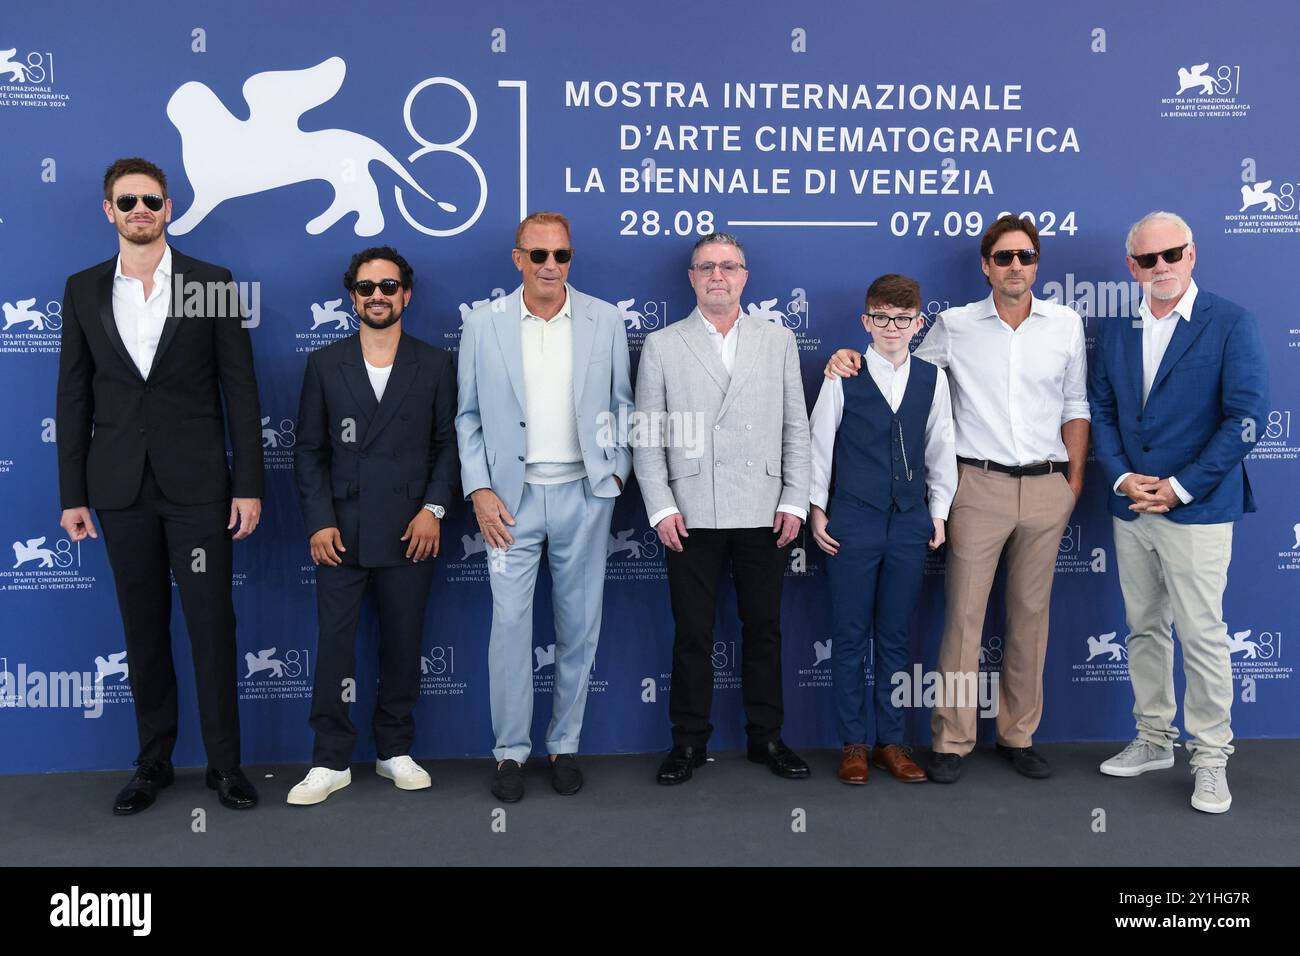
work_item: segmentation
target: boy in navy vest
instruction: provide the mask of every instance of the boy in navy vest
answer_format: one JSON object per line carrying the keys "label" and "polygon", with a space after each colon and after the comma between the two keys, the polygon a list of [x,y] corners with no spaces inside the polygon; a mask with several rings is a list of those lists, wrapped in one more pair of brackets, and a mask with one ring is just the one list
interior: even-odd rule
{"label": "boy in navy vest", "polygon": [[[817,543],[828,556],[825,563],[831,599],[831,660],[837,723],[844,747],[838,778],[849,785],[868,782],[867,714],[874,705],[877,735],[870,762],[908,783],[927,779],[903,745],[903,713],[891,701],[891,675],[909,670],[911,619],[920,593],[927,550],[944,544],[944,526],[958,481],[949,390],[944,371],[909,354],[909,343],[922,326],[920,287],[912,278],[891,274],[876,278],[867,291],[863,324],[873,339],[863,358],[868,375],[825,380],[811,416],[812,467],[810,528]],[[874,701],[867,694],[864,660],[871,651],[874,637]]]}

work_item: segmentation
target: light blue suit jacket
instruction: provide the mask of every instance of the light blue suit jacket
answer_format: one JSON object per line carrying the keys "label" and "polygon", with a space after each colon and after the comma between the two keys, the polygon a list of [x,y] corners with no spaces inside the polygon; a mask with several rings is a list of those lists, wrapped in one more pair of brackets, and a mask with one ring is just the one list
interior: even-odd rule
{"label": "light blue suit jacket", "polygon": [[[512,514],[517,512],[524,488],[527,420],[522,357],[521,308],[523,286],[472,311],[465,318],[459,351],[457,435],[464,493],[467,499],[478,488],[492,488]],[[574,404],[579,442],[590,486],[597,497],[615,497],[621,492],[614,476],[626,484],[633,460],[620,422],[628,422],[634,408],[625,324],[616,306],[568,287],[573,329]]]}

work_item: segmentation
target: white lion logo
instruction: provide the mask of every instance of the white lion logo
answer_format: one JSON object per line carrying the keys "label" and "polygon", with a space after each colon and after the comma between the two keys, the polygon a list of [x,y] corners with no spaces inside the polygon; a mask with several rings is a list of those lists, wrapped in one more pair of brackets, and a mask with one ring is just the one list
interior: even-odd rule
{"label": "white lion logo", "polygon": [[1194,87],[1201,87],[1200,92],[1204,95],[1216,95],[1215,77],[1205,75],[1205,71],[1210,67],[1208,62],[1193,66],[1190,70],[1182,68],[1178,69],[1179,84],[1178,96]]}
{"label": "white lion logo", "polygon": [[8,331],[13,325],[24,322],[29,323],[29,331],[43,331],[46,327],[45,322],[46,316],[41,312],[32,308],[36,301],[35,297],[21,300],[13,304],[7,302],[0,305],[5,318],[4,326],[0,331]]}
{"label": "white lion logo", "polygon": [[102,683],[105,678],[115,675],[119,675],[119,683],[127,680],[129,676],[129,666],[126,662],[127,650],[109,655],[106,659],[103,655],[95,657],[96,670],[95,683]]}
{"label": "white lion logo", "polygon": [[746,308],[745,316],[750,318],[766,320],[783,326],[786,319],[786,314],[773,308],[778,303],[776,298],[760,300],[758,306],[751,302]]}
{"label": "white lion logo", "polygon": [[0,50],[0,73],[9,72],[9,82],[27,82],[27,68],[25,64],[17,62],[12,59],[17,53],[17,48],[5,50]]}
{"label": "white lion logo", "polygon": [[329,208],[306,224],[308,234],[320,234],[349,214],[356,213],[355,234],[369,237],[382,231],[384,224],[377,186],[367,167],[376,160],[389,167],[407,184],[448,212],[456,212],[456,206],[433,199],[380,143],[363,135],[342,129],[304,131],[297,126],[303,113],[330,100],[342,86],[347,65],[340,57],[332,57],[315,66],[300,70],[261,72],[250,77],[241,89],[250,111],[248,120],[239,120],[204,83],[189,81],[177,89],[168,101],[167,115],[181,135],[183,164],[194,191],[193,205],[169,227],[173,236],[188,233],[223,201],[298,183],[323,179],[333,187],[335,196]]}
{"label": "white lion logo", "polygon": [[1252,628],[1235,632],[1227,637],[1230,655],[1240,652],[1245,652],[1245,659],[1256,659],[1258,655],[1259,645],[1255,642],[1248,639],[1252,633]]}
{"label": "white lion logo", "polygon": [[1087,641],[1089,652],[1088,661],[1102,654],[1108,654],[1111,661],[1119,661],[1123,659],[1125,646],[1113,643],[1117,635],[1117,632],[1109,632],[1096,637],[1088,636]]}
{"label": "white lion logo", "polygon": [[487,548],[486,542],[483,534],[480,532],[473,535],[466,534],[461,537],[463,549],[462,561],[466,560],[473,555],[480,553],[486,554]]}
{"label": "white lion logo", "polygon": [[57,555],[52,549],[42,547],[47,538],[43,536],[22,542],[17,541],[13,542],[13,547],[15,558],[14,570],[30,561],[39,560],[39,568],[50,568],[56,565]]}
{"label": "white lion logo", "polygon": [[340,310],[343,299],[339,298],[320,304],[311,304],[313,323],[310,331],[315,331],[323,325],[334,323],[336,331],[345,332],[351,330],[353,317],[349,314]]}
{"label": "white lion logo", "polygon": [[607,558],[619,553],[627,552],[629,556],[636,558],[641,557],[645,545],[639,540],[632,538],[635,529],[627,529],[617,533],[617,535],[610,535],[607,544]]}
{"label": "white lion logo", "polygon": [[543,667],[555,664],[555,643],[547,645],[534,647],[534,651],[536,662],[534,673],[539,672]]}
{"label": "white lion logo", "polygon": [[269,671],[272,677],[283,677],[284,662],[273,657],[276,652],[276,647],[259,650],[256,656],[250,652],[244,655],[245,662],[248,670],[244,679],[251,678],[254,674],[263,671]]}
{"label": "white lion logo", "polygon": [[630,308],[635,303],[635,299],[632,298],[624,300],[620,300],[615,304],[628,330],[640,330],[643,328],[642,319],[643,317],[641,313]]}
{"label": "white lion logo", "polygon": [[1264,205],[1264,211],[1276,211],[1279,197],[1276,193],[1268,191],[1273,181],[1265,181],[1241,186],[1242,205],[1238,212],[1244,212],[1253,205]]}
{"label": "white lion logo", "polygon": [[814,666],[817,666],[831,658],[833,639],[829,638],[824,641],[814,641],[813,645],[815,657]]}

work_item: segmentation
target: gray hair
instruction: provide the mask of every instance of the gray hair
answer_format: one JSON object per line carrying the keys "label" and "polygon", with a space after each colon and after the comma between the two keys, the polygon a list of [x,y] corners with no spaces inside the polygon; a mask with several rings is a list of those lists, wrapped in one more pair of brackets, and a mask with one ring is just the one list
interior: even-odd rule
{"label": "gray hair", "polygon": [[701,237],[692,247],[690,261],[694,263],[696,250],[707,244],[720,244],[734,246],[740,255],[742,265],[745,265],[745,255],[743,247],[739,241],[734,235],[723,232],[711,232]]}
{"label": "gray hair", "polygon": [[1133,255],[1135,250],[1134,241],[1136,235],[1141,228],[1150,223],[1158,221],[1173,222],[1181,228],[1189,245],[1194,242],[1192,229],[1184,219],[1175,213],[1167,211],[1153,211],[1144,216],[1131,226],[1125,241],[1126,251],[1129,255]]}

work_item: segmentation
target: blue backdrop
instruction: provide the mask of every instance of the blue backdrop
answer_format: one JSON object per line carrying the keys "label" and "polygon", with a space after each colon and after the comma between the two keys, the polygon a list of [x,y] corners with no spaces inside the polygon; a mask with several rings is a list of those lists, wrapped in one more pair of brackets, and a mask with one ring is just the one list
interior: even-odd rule
{"label": "blue backdrop", "polygon": [[[340,278],[351,253],[378,240],[398,247],[417,270],[408,331],[455,350],[463,311],[517,284],[508,254],[522,210],[561,209],[574,223],[573,284],[624,309],[635,363],[644,334],[686,314],[694,302],[684,269],[693,238],[713,226],[743,237],[751,271],[744,307],[796,331],[811,406],[825,359],[836,346],[865,344],[858,317],[866,284],[882,271],[918,277],[930,312],[985,296],[975,237],[1002,211],[1033,215],[1044,237],[1037,294],[1076,304],[1090,332],[1137,309],[1122,252],[1128,224],[1151,208],[1178,210],[1196,229],[1199,284],[1256,311],[1270,352],[1273,409],[1248,468],[1261,510],[1238,525],[1225,607],[1237,687],[1234,728],[1241,738],[1300,734],[1287,632],[1298,606],[1300,507],[1296,503],[1300,342],[1292,282],[1300,233],[1296,57],[1300,10],[1292,3],[1179,4],[1162,13],[1128,3],[1006,12],[964,4],[899,5],[750,3],[742,5],[505,3],[197,4],[136,1],[117,5],[57,2],[8,6],[0,22],[0,208],[3,416],[0,420],[0,536],[14,558],[0,562],[0,773],[123,767],[136,755],[123,637],[103,541],[67,542],[58,526],[54,412],[62,288],[67,275],[116,254],[116,237],[99,208],[102,170],[115,157],[144,154],[168,170],[176,211],[171,241],[188,254],[229,266],[247,288],[263,413],[267,479],[262,528],[234,550],[245,761],[309,759],[308,708],[316,645],[313,573],[291,473],[296,407],[306,353],[353,330]],[[1132,735],[1122,607],[1101,475],[1090,465],[1085,492],[1062,542],[1054,592],[1041,740],[1118,739]],[[615,508],[603,630],[582,743],[588,753],[665,748],[672,631],[663,557],[633,484]],[[490,601],[481,540],[464,508],[448,521],[427,623],[416,756],[487,755],[491,745],[486,664]],[[794,550],[784,598],[786,738],[792,745],[836,745],[830,694],[825,583],[817,549],[806,535]],[[716,748],[743,743],[734,598],[729,593],[717,629]],[[202,764],[187,639],[178,608],[173,633],[182,686],[179,764]],[[933,560],[916,621],[915,661],[932,669],[943,622],[942,563]],[[550,582],[542,579],[536,635],[536,741],[550,714]],[[359,645],[361,759],[374,754],[366,739],[374,675],[375,621],[367,615]],[[987,619],[984,668],[998,669],[1004,611],[995,598]],[[928,712],[911,715],[917,743],[928,741]]]}

